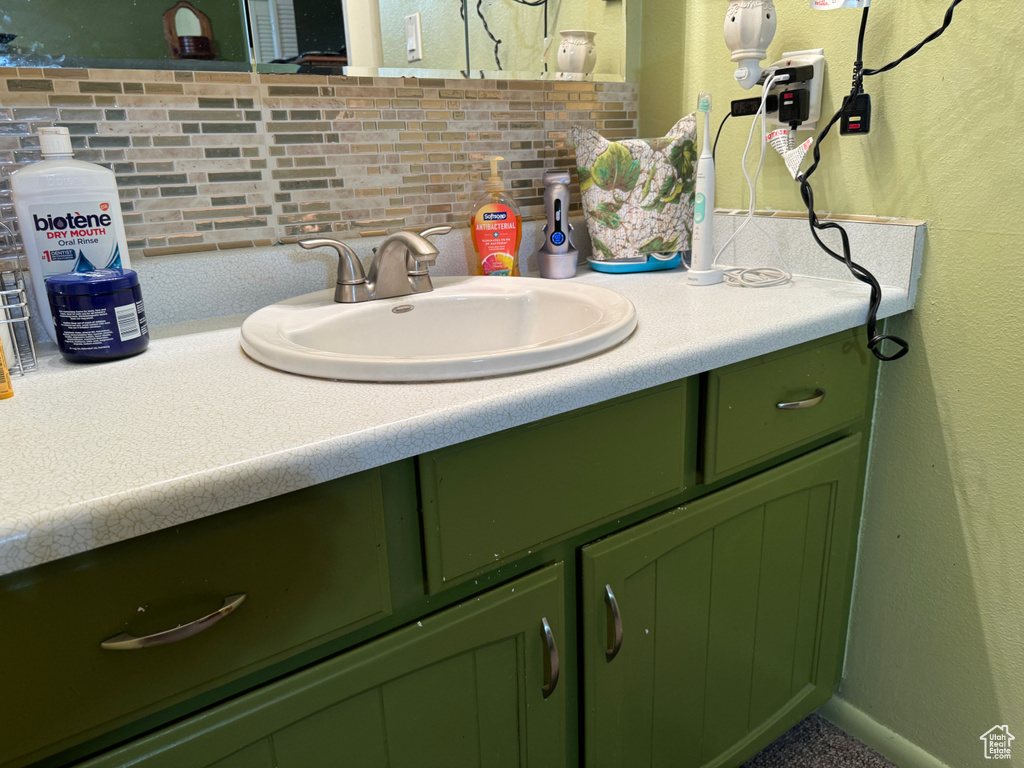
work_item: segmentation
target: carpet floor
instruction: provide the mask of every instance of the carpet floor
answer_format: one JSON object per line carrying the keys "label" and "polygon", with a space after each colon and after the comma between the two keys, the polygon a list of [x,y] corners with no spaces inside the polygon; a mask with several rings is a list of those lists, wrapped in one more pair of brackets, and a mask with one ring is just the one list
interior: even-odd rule
{"label": "carpet floor", "polygon": [[745,764],[744,768],[899,768],[898,766],[875,752],[859,741],[817,715],[811,715]]}

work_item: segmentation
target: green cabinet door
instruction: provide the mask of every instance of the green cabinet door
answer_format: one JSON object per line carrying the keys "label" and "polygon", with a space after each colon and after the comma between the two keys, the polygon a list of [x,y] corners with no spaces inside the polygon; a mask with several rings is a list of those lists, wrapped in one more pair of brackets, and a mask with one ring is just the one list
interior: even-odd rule
{"label": "green cabinet door", "polygon": [[420,768],[427,766],[565,766],[567,752],[566,731],[567,689],[574,684],[574,658],[566,658],[563,570],[559,562],[362,646],[86,763],[91,768],[138,765],[148,768],[325,768],[329,766]]}
{"label": "green cabinet door", "polygon": [[586,766],[671,766],[677,768],[738,765],[829,698],[840,671],[860,494],[860,437],[855,435],[582,549],[584,698],[584,754]]}

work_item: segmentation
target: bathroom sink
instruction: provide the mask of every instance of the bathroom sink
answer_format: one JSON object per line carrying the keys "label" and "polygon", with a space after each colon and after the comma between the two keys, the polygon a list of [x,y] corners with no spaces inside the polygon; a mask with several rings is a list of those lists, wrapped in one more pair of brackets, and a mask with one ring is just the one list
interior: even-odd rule
{"label": "bathroom sink", "polygon": [[477,378],[533,370],[573,361],[607,350],[628,338],[636,327],[635,309],[627,299],[610,290],[580,283],[529,278],[489,277],[433,277],[434,291],[407,296],[349,304],[334,303],[334,288],[290,299],[259,310],[246,319],[241,328],[241,347],[254,360],[282,371],[323,378],[383,382],[439,381]]}

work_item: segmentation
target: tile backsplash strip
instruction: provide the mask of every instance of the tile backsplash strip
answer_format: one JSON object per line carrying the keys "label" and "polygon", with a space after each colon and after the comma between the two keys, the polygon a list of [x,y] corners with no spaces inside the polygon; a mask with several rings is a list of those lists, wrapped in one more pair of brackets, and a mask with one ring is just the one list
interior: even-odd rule
{"label": "tile backsplash strip", "polygon": [[[575,123],[595,128],[611,139],[636,136],[638,91],[636,84],[465,80],[424,80],[306,75],[122,70],[0,69],[0,220],[15,223],[7,173],[40,158],[36,127],[62,124],[70,129],[77,159],[106,164],[117,173],[131,256],[152,256],[268,245],[328,231],[348,239],[443,223],[465,226],[471,205],[481,192],[491,154],[504,156],[505,180],[526,218],[543,217],[541,175],[547,168],[576,168],[569,130]],[[577,187],[571,207],[580,208]]]}

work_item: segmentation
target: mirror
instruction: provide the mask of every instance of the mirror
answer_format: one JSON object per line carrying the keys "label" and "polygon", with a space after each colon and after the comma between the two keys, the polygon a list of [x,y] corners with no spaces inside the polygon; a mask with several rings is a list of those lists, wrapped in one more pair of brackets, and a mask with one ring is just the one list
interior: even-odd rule
{"label": "mirror", "polygon": [[[196,0],[174,4],[173,0],[99,0],[89,3],[61,0],[6,0],[0,13],[0,67],[126,68],[338,73],[360,76],[472,77],[534,79],[555,77],[559,30],[580,29],[596,32],[597,65],[590,79],[612,81],[632,79],[626,55],[626,4],[632,2],[634,17],[640,0],[291,0]],[[408,61],[405,18],[419,14],[422,46],[417,61]],[[194,10],[201,34],[172,35],[164,16],[174,10],[171,20],[195,26],[188,9]],[[203,38],[210,39],[213,58],[207,58]],[[193,44],[182,57],[180,37]],[[110,24],[110,14],[117,14],[117,24]],[[545,27],[549,48],[545,59]]]}
{"label": "mirror", "polygon": [[[195,0],[193,4],[171,0],[98,0],[91,2],[60,0],[4,0],[0,16],[0,32],[17,36],[0,49],[0,66],[97,68],[216,69],[247,71],[251,68],[244,12],[238,0]],[[178,36],[191,37],[190,43],[198,45],[204,29],[212,41],[215,61],[172,56],[171,45],[179,46]],[[179,11],[184,9],[187,15],[179,17],[185,22],[192,9],[200,34],[171,36]],[[164,16],[174,10],[170,19]]]}

